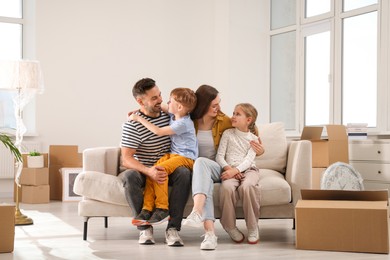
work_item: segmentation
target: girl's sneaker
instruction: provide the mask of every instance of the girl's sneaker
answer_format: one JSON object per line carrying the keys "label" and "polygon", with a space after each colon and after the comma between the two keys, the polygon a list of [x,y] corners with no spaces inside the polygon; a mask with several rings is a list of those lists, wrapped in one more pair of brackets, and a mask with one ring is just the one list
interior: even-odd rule
{"label": "girl's sneaker", "polygon": [[257,244],[259,241],[259,229],[257,228],[253,230],[249,230],[248,233],[248,243],[251,244]]}
{"label": "girl's sneaker", "polygon": [[234,242],[239,243],[243,242],[245,238],[244,234],[236,227],[230,230],[226,230],[230,237]]}

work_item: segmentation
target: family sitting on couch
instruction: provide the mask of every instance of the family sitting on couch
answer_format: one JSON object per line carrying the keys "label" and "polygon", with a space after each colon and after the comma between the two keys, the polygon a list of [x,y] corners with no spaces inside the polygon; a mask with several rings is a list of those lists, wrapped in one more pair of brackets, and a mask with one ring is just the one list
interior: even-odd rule
{"label": "family sitting on couch", "polygon": [[[139,244],[154,244],[153,225],[168,220],[167,228],[165,233],[166,243],[170,246],[183,246],[183,242],[179,235],[185,206],[192,186],[192,192],[194,204],[191,212],[183,222],[184,226],[204,227],[205,235],[200,247],[203,250],[214,250],[217,246],[217,237],[214,231],[214,215],[213,192],[214,183],[221,182],[220,195],[221,224],[234,242],[240,243],[245,240],[244,233],[237,228],[236,221],[235,208],[238,198],[242,201],[248,236],[247,240],[249,244],[256,244],[259,240],[258,222],[260,209],[260,190],[258,186],[260,173],[255,163],[255,157],[263,154],[264,150],[255,125],[257,117],[257,110],[251,104],[243,103],[236,105],[231,119],[220,110],[220,99],[218,91],[213,87],[206,85],[200,86],[195,92],[182,88],[172,91],[167,110],[162,104],[161,92],[153,79],[143,78],[134,85],[132,93],[140,108],[129,117],[129,121],[123,125],[121,148],[122,166],[127,169],[122,173],[126,199],[132,211],[136,213],[133,222],[140,231]],[[171,188],[168,200],[168,183]]]}

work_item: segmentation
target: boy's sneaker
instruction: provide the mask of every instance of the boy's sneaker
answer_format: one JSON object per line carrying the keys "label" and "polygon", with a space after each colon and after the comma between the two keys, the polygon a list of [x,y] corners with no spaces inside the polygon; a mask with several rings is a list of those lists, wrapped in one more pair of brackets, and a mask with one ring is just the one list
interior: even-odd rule
{"label": "boy's sneaker", "polygon": [[249,230],[248,233],[248,243],[251,244],[257,244],[259,241],[259,229],[257,228],[253,230]]}
{"label": "boy's sneaker", "polygon": [[200,247],[201,250],[215,250],[217,246],[217,236],[212,232],[206,232],[204,236],[204,239],[201,244]]}
{"label": "boy's sneaker", "polygon": [[137,226],[147,224],[147,221],[151,218],[152,214],[152,212],[144,209],[142,209],[140,213],[135,217],[133,218],[132,223],[132,224]]}
{"label": "boy's sneaker", "polygon": [[245,238],[244,234],[236,227],[235,228],[230,230],[226,230],[230,237],[234,242],[239,243],[243,242]]}
{"label": "boy's sneaker", "polygon": [[181,238],[180,237],[178,232],[176,228],[169,228],[165,233],[166,238],[166,242],[168,246],[183,246],[184,244]]}
{"label": "boy's sneaker", "polygon": [[139,240],[139,244],[149,245],[151,244],[155,244],[155,241],[153,237],[153,228],[151,225],[150,227],[144,230],[140,231]]}
{"label": "boy's sneaker", "polygon": [[199,215],[196,211],[192,211],[186,218],[183,222],[184,227],[185,226],[188,226],[197,228],[202,227],[203,221],[203,220],[200,214]]}
{"label": "boy's sneaker", "polygon": [[169,218],[169,211],[168,209],[164,209],[156,208],[154,212],[150,218],[147,222],[149,223],[147,224],[154,225],[159,224],[164,222],[168,220]]}

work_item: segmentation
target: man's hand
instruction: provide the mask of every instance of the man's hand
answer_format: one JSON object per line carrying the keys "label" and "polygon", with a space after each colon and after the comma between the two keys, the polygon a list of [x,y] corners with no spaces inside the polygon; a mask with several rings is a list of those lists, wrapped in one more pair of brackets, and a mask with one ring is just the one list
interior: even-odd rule
{"label": "man's hand", "polygon": [[168,175],[163,167],[159,166],[152,166],[154,167],[150,167],[148,171],[148,177],[149,177],[153,180],[160,184],[167,180],[168,176]]}

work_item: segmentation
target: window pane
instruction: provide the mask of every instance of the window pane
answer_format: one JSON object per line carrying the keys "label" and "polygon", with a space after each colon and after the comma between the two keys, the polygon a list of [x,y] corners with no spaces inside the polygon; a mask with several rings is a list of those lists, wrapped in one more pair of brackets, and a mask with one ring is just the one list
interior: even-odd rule
{"label": "window pane", "polygon": [[347,11],[363,7],[368,6],[373,4],[377,4],[379,2],[376,0],[344,0],[344,4],[343,9],[345,11]]}
{"label": "window pane", "polygon": [[276,29],[296,24],[295,23],[296,15],[296,0],[271,0],[271,29]]}
{"label": "window pane", "polygon": [[0,23],[0,39],[1,37],[0,46],[0,59],[21,59],[22,57],[22,25],[18,24]]}
{"label": "window pane", "polygon": [[295,52],[296,48],[295,31],[290,32],[272,36],[271,41],[271,83],[271,122],[280,121],[284,122],[287,130],[296,130],[295,121],[296,117],[295,110],[295,106],[296,102],[295,98],[296,94],[295,94],[296,56]]}
{"label": "window pane", "polygon": [[3,128],[10,129],[16,129],[16,119],[14,110],[13,97],[16,95],[15,92],[0,90],[0,129],[5,129]]}
{"label": "window pane", "polygon": [[368,123],[369,127],[376,127],[377,121],[377,38],[377,12],[372,12],[361,15],[344,19],[343,24],[343,116],[343,123]]}
{"label": "window pane", "polygon": [[330,98],[329,74],[330,66],[330,31],[323,32],[305,37],[305,125],[316,125],[329,124]]}
{"label": "window pane", "polygon": [[22,0],[0,0],[0,16],[10,17],[15,18],[22,18]]}
{"label": "window pane", "polygon": [[330,12],[331,8],[331,4],[330,0],[306,0],[305,9],[305,17],[310,17],[326,13]]}

